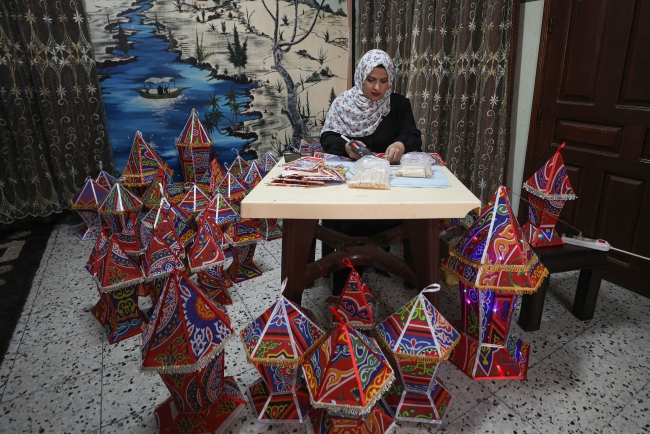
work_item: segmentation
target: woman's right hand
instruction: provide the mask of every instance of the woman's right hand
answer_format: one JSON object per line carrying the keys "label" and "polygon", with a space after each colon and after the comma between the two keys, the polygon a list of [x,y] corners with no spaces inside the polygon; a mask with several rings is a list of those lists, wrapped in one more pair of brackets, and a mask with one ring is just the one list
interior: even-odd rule
{"label": "woman's right hand", "polygon": [[[345,149],[349,157],[354,160],[357,160],[361,158],[361,157],[362,156],[357,153],[350,147],[348,143],[345,144]],[[358,140],[355,140],[355,142],[362,146],[367,147],[364,143]]]}

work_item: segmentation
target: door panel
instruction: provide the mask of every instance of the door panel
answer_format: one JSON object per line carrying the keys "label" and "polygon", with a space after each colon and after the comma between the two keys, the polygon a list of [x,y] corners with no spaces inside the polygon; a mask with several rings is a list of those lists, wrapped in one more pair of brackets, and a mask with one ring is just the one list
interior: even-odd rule
{"label": "door panel", "polygon": [[[548,159],[562,142],[568,143],[562,152],[570,180],[579,199],[567,202],[561,216],[589,237],[607,239],[613,247],[650,257],[650,122],[650,25],[650,0],[546,0],[542,42],[533,110],[537,115],[532,119],[524,178],[528,177]],[[650,263],[630,255],[612,252],[603,277],[650,297],[650,280],[646,271],[650,269]]]}

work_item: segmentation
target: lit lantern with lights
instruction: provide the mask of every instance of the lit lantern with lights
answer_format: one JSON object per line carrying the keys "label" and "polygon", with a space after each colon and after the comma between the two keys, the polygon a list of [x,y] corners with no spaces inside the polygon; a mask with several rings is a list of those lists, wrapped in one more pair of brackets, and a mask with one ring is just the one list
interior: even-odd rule
{"label": "lit lantern with lights", "polygon": [[302,422],[308,419],[308,412],[311,407],[307,390],[300,373],[300,365],[327,335],[319,326],[313,314],[307,309],[295,304],[282,296],[259,317],[244,328],[240,334],[246,353],[248,362],[254,364],[261,377],[248,387],[248,394],[258,420],[265,423],[279,423]]}
{"label": "lit lantern with lights", "polygon": [[195,109],[192,109],[190,116],[186,124],[181,133],[174,143],[177,148],[185,182],[194,183],[202,179],[209,167],[213,142],[205,128],[202,124]]}
{"label": "lit lantern with lights", "polygon": [[401,390],[389,390],[388,397],[385,401],[395,413],[395,420],[428,423],[441,423],[452,398],[450,394],[436,378],[438,369],[442,362],[448,359],[454,348],[460,340],[460,335],[451,325],[434,307],[425,296],[426,293],[438,291],[440,287],[437,283],[426,288],[406,305],[382,322],[376,328],[380,343],[390,352],[390,357],[400,373],[401,381]]}
{"label": "lit lantern with lights", "polygon": [[488,380],[526,379],[530,344],[509,333],[519,295],[536,292],[548,273],[525,239],[512,211],[507,195],[508,189],[500,186],[481,214],[441,265],[459,280],[461,311],[461,339],[450,358],[451,362],[473,379]]}
{"label": "lit lantern with lights", "polygon": [[530,178],[523,184],[523,188],[528,192],[529,203],[528,208],[528,221],[523,228],[523,232],[532,247],[560,246],[564,244],[561,238],[555,230],[555,226],[562,210],[567,200],[573,200],[577,198],[573,191],[560,151],[566,146],[566,141],[558,149],[552,157]]}

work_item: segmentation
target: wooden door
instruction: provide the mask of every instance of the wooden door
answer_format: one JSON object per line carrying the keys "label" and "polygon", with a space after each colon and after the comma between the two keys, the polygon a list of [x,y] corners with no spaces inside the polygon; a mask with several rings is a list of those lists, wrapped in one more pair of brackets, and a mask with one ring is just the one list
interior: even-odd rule
{"label": "wooden door", "polygon": [[[561,216],[589,237],[606,239],[612,246],[650,258],[650,0],[546,0],[535,93],[524,179],[526,179],[551,156],[563,141],[568,143],[562,152],[571,182],[579,200],[567,203]],[[650,297],[650,262],[625,254],[611,251],[604,278],[644,295]]]}

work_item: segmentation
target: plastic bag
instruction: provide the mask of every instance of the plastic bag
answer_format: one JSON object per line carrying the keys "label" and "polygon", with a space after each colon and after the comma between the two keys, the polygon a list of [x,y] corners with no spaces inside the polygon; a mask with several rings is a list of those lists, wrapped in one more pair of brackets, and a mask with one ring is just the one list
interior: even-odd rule
{"label": "plastic bag", "polygon": [[400,166],[395,173],[396,176],[422,178],[433,178],[433,172],[431,168],[433,161],[432,157],[428,153],[420,152],[411,152],[403,155],[400,162]]}
{"label": "plastic bag", "polygon": [[378,189],[383,190],[390,189],[389,180],[391,169],[388,160],[372,156],[365,156],[355,162],[355,173],[353,177],[348,183],[348,188]]}

